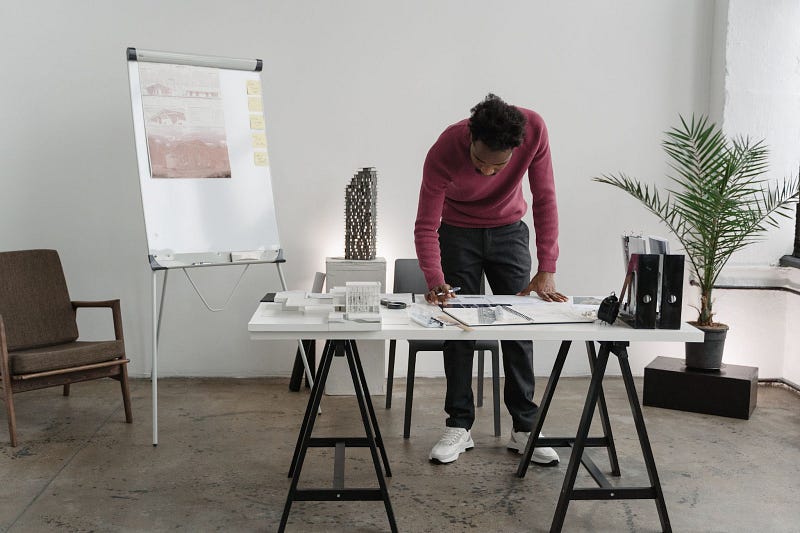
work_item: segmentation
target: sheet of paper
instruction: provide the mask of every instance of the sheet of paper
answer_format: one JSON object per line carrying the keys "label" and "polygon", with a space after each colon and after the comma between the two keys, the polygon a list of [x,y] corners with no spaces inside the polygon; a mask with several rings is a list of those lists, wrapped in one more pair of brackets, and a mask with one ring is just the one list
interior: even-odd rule
{"label": "sheet of paper", "polygon": [[509,307],[497,306],[479,306],[475,307],[450,307],[444,308],[444,312],[460,322],[469,326],[484,326],[513,325],[530,324],[535,322],[531,318],[513,310]]}
{"label": "sheet of paper", "polygon": [[[472,301],[473,303],[458,303],[443,307],[444,312],[463,323],[470,326],[570,323],[593,322],[596,318],[597,305],[577,304],[569,302],[544,302],[537,298],[519,297],[523,303],[500,305],[489,304],[468,299],[462,299],[462,302]],[[509,301],[507,297],[503,297],[504,301]],[[492,300],[491,296],[485,299]]]}
{"label": "sheet of paper", "polygon": [[408,317],[414,322],[424,327],[439,328],[444,327],[444,323],[440,320],[436,319],[435,316],[441,312],[437,306],[426,304],[413,304],[408,310]]}
{"label": "sheet of paper", "polygon": [[139,72],[146,137],[152,178],[231,178],[231,169],[225,125],[225,116],[219,74],[216,69],[201,67],[155,63],[139,63]]}
{"label": "sheet of paper", "polygon": [[479,305],[488,306],[494,303],[489,299],[490,297],[486,295],[459,295],[454,298],[447,300],[447,306],[464,305]]}
{"label": "sheet of paper", "polygon": [[[531,305],[548,304],[554,302],[546,302],[534,294],[526,296],[512,295],[460,295],[447,301],[447,305],[453,305],[457,304],[468,305]],[[590,296],[568,296],[568,302],[577,305],[592,305],[599,306],[604,297]]]}
{"label": "sheet of paper", "polygon": [[257,166],[268,166],[268,157],[267,152],[258,151],[254,153],[254,164]]}
{"label": "sheet of paper", "polygon": [[589,322],[596,320],[596,307],[586,306],[578,306],[565,302],[545,302],[538,305],[518,305],[508,306],[512,309],[524,315],[531,317],[534,324],[572,323]]}
{"label": "sheet of paper", "polygon": [[527,296],[511,295],[487,295],[486,297],[492,304],[507,305],[515,305],[520,304],[527,305],[529,304],[544,303],[536,294]]}

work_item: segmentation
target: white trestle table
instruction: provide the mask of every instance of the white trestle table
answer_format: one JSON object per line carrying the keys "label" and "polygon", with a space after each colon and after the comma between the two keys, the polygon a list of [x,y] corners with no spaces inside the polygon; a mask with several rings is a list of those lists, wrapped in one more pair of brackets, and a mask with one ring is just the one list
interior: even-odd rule
{"label": "white trestle table", "polygon": [[[667,511],[628,359],[627,347],[630,342],[699,342],[704,339],[701,331],[685,323],[677,330],[655,329],[634,329],[618,321],[615,325],[600,323],[544,324],[476,327],[470,332],[452,326],[426,329],[407,318],[407,310],[381,309],[383,324],[380,330],[331,331],[326,317],[294,311],[276,312],[274,307],[261,304],[250,320],[248,329],[253,340],[271,340],[324,339],[326,343],[302,423],[289,472],[292,479],[279,530],[284,531],[293,501],[383,501],[392,532],[397,528],[384,476],[391,477],[391,471],[356,344],[363,340],[509,340],[561,341],[560,347],[524,453],[516,472],[518,477],[524,477],[535,446],[573,447],[550,531],[561,531],[569,502],[574,500],[654,499],[656,503],[662,529],[671,532]],[[584,452],[585,447],[605,447],[608,451],[611,475],[620,475],[614,442],[602,388],[602,382],[610,354],[617,355],[648,474],[650,485],[643,487],[612,487],[605,476]],[[545,419],[570,346],[575,341],[586,343],[592,376],[577,433],[574,437],[537,438]],[[366,437],[311,437],[330,366],[334,356],[345,356],[352,377]],[[298,482],[308,447],[335,447],[333,488],[298,490]],[[370,448],[379,488],[344,488],[344,459],[346,446]],[[574,488],[576,477],[582,463],[599,487],[593,488]],[[603,437],[588,437],[594,410],[598,405],[603,429]]]}

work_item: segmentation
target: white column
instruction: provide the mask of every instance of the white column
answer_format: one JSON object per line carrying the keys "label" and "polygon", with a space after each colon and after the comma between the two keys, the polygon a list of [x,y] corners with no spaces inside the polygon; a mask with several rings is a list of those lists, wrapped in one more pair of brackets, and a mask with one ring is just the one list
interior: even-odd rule
{"label": "white column", "polygon": [[[326,262],[326,286],[328,291],[337,286],[343,286],[349,281],[376,281],[381,283],[381,292],[386,293],[386,259],[378,257],[372,260],[346,260],[342,258],[327,257]],[[371,395],[385,395],[385,341],[359,341],[357,344],[368,386]],[[354,391],[348,367],[345,358],[336,357],[332,364],[325,390],[328,395],[353,395]]]}

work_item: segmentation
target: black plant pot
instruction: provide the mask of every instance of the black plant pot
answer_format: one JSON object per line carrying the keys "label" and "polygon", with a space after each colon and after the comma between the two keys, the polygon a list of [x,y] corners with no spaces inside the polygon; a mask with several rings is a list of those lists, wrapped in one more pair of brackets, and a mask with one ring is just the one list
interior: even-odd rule
{"label": "black plant pot", "polygon": [[689,342],[685,343],[685,363],[687,368],[704,371],[718,371],[721,367],[725,340],[729,326],[721,324],[713,327],[699,326],[693,323],[692,325],[705,332],[704,342]]}

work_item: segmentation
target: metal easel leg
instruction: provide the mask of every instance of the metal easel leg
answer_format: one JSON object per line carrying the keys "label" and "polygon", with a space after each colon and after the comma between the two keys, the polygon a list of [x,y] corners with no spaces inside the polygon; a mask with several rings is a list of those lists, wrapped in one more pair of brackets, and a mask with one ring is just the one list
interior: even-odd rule
{"label": "metal easel leg", "polygon": [[163,278],[160,303],[156,304],[158,299],[157,270],[152,270],[152,310],[153,314],[152,327],[152,344],[151,377],[152,413],[152,442],[153,446],[157,446],[158,442],[158,399],[157,390],[158,368],[158,346],[166,283],[169,270],[165,269]]}

